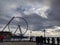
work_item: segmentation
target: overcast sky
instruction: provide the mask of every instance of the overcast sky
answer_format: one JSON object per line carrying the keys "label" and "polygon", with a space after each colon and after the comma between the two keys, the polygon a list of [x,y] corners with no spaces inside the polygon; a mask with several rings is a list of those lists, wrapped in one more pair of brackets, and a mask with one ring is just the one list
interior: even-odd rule
{"label": "overcast sky", "polygon": [[[29,30],[33,30],[33,31],[41,31],[42,29],[46,29],[46,30],[50,29],[49,31],[51,31],[51,30],[54,31],[54,33],[58,33],[60,28],[60,0],[0,0],[0,28],[2,28],[4,24],[4,25],[7,24],[8,21],[14,16],[17,17],[17,16],[25,18],[27,21],[28,22],[28,25],[29,27],[28,28],[29,28]],[[52,33],[52,34],[54,34]],[[23,22],[22,22],[23,23]],[[58,34],[57,35],[58,35]]]}

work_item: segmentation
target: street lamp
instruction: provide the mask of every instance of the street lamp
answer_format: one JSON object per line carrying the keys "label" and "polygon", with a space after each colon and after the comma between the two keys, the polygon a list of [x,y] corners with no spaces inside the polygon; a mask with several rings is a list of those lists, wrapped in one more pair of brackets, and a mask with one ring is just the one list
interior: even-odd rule
{"label": "street lamp", "polygon": [[45,38],[45,34],[46,30],[44,28],[44,36]]}

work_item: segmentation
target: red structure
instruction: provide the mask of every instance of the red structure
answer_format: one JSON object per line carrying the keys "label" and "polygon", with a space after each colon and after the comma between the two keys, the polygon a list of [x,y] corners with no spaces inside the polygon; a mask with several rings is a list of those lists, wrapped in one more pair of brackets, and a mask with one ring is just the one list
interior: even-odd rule
{"label": "red structure", "polygon": [[0,31],[0,41],[3,41],[3,39],[11,39],[12,33],[7,31]]}

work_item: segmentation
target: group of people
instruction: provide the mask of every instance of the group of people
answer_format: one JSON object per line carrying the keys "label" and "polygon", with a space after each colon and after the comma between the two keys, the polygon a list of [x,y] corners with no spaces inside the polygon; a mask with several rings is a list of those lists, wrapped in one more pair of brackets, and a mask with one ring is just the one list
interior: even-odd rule
{"label": "group of people", "polygon": [[36,45],[43,45],[43,37],[41,35],[40,37],[36,37]]}
{"label": "group of people", "polygon": [[[52,41],[52,45],[56,44],[55,43],[55,38],[53,37],[51,41]],[[59,45],[60,41],[60,40],[57,36],[56,41],[57,41],[57,45]]]}
{"label": "group of people", "polygon": [[[48,36],[47,38],[45,37],[39,36],[41,37],[36,37],[36,45],[38,45],[49,44],[54,45],[55,43],[55,38],[53,37],[50,39]],[[56,41],[57,41],[57,45],[59,45],[60,40],[57,36]],[[51,42],[50,43],[50,41],[51,41]]]}

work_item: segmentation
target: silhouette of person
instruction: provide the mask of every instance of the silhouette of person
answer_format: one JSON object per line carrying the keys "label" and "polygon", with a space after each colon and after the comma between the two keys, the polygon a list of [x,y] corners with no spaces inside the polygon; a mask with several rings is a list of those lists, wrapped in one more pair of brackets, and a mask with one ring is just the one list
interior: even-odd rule
{"label": "silhouette of person", "polygon": [[36,37],[36,45],[43,45],[43,37],[41,35],[40,37]]}
{"label": "silhouette of person", "polygon": [[0,35],[0,42],[3,42],[4,36],[2,35]]}
{"label": "silhouette of person", "polygon": [[57,36],[57,45],[59,45],[59,40],[60,40]]}
{"label": "silhouette of person", "polygon": [[44,40],[44,44],[46,44],[46,37],[44,37],[43,40]]}
{"label": "silhouette of person", "polygon": [[40,44],[40,40],[38,36],[36,38],[36,45],[40,45],[39,42]]}
{"label": "silhouette of person", "polygon": [[48,36],[47,41],[49,45],[50,43],[50,38]]}
{"label": "silhouette of person", "polygon": [[34,41],[33,40],[32,38],[34,37],[30,37],[30,41]]}
{"label": "silhouette of person", "polygon": [[40,45],[43,45],[43,37],[41,35],[39,39],[40,41]]}
{"label": "silhouette of person", "polygon": [[52,45],[56,44],[55,43],[55,40],[53,36],[52,41]]}

